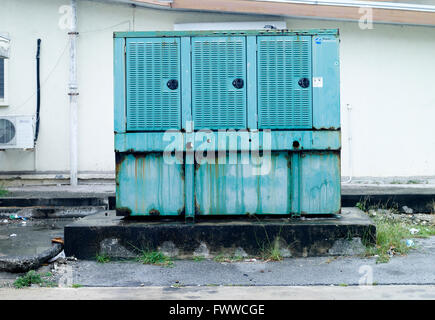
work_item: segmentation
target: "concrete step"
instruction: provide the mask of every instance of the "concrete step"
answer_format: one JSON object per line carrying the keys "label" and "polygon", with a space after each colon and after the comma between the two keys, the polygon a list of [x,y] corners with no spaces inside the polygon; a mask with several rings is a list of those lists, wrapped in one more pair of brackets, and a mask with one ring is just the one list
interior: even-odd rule
{"label": "concrete step", "polygon": [[369,210],[370,207],[386,209],[394,209],[403,213],[435,213],[435,194],[342,194],[341,202],[343,207],[355,207],[358,203]]}
{"label": "concrete step", "polygon": [[16,215],[28,218],[40,219],[41,218],[76,218],[83,217],[103,211],[108,208],[105,204],[100,206],[44,206],[22,207],[14,207],[10,206],[6,207],[0,207],[0,218],[4,219],[9,217],[11,215]]}
{"label": "concrete step", "polygon": [[7,196],[9,197],[0,197],[0,207],[63,207],[96,206],[109,206],[109,201],[108,197],[85,197],[81,196],[57,197],[13,197]]}

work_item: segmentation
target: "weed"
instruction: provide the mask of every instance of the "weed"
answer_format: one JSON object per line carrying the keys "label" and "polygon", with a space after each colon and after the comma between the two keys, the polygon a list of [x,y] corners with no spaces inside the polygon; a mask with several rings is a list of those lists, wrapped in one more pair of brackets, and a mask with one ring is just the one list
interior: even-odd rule
{"label": "weed", "polygon": [[214,261],[219,262],[239,262],[244,260],[244,257],[235,255],[234,256],[230,256],[222,254],[218,255],[214,258]]}
{"label": "weed", "polygon": [[431,214],[435,214],[435,200],[433,200],[427,204],[427,206],[429,209]]}
{"label": "weed", "polygon": [[107,254],[103,253],[104,254],[97,254],[96,257],[96,261],[99,263],[106,263],[110,262],[110,258]]}
{"label": "weed", "polygon": [[260,257],[262,260],[271,261],[279,261],[283,260],[283,257],[279,249],[278,243],[277,241],[274,245],[270,245],[266,247],[263,247],[260,252]]}
{"label": "weed", "polygon": [[393,202],[391,198],[387,199],[387,201],[386,202],[378,201],[377,203],[373,203],[370,198],[370,196],[366,196],[363,198],[361,198],[359,202],[357,202],[355,206],[361,210],[365,212],[369,212],[369,210],[388,210],[392,212],[393,213],[398,213],[399,209],[397,203]]}
{"label": "weed", "polygon": [[20,288],[29,287],[33,284],[36,284],[42,286],[47,286],[49,287],[56,286],[56,283],[48,281],[48,280],[44,278],[52,276],[51,275],[51,273],[47,273],[44,275],[39,274],[34,270],[30,270],[32,271],[28,271],[25,275],[19,277],[15,280],[13,284],[15,288],[20,289]]}
{"label": "weed", "polygon": [[339,286],[343,287],[347,287],[349,285],[345,283],[340,283]]}
{"label": "weed", "polygon": [[[260,249],[260,259],[262,259],[266,261],[281,261],[283,258],[279,248],[279,240],[282,232],[283,226],[281,226],[273,242],[271,241],[268,233],[267,230],[264,225],[261,226],[263,226],[266,237],[267,243],[260,244],[258,240],[256,235],[255,235],[257,243]],[[258,218],[256,219],[260,222]]]}
{"label": "weed", "polygon": [[80,288],[84,286],[80,284],[72,284],[72,288]]}
{"label": "weed", "polygon": [[204,260],[205,258],[202,256],[196,256],[192,259],[196,262],[200,262]]}
{"label": "weed", "polygon": [[149,251],[143,250],[137,259],[137,261],[138,261],[144,264],[152,264],[166,266],[171,266],[174,264],[173,263],[170,258],[162,253],[157,251]]}
{"label": "weed", "polygon": [[[413,235],[414,238],[427,238],[431,236],[435,236],[435,225],[430,225],[426,226],[418,226],[419,231],[418,233]],[[410,228],[412,227],[410,224]]]}
{"label": "weed", "polygon": [[166,256],[165,254],[161,252],[148,249],[140,249],[132,244],[130,242],[129,244],[138,255],[135,260],[135,261],[140,262],[144,264],[151,264],[163,266],[172,267],[173,266],[173,262],[170,257]]}
{"label": "weed", "polygon": [[4,182],[0,183],[0,197],[7,195],[9,192],[9,191],[5,189],[4,183],[2,183]]}
{"label": "weed", "polygon": [[360,199],[360,201],[356,203],[356,207],[365,212],[369,211],[368,210],[368,205],[367,205],[369,201],[369,197],[368,196],[364,196],[366,197]]}
{"label": "weed", "polygon": [[366,255],[378,255],[377,263],[384,263],[389,261],[391,256],[398,254],[403,255],[409,252],[413,248],[407,246],[406,239],[413,238],[423,238],[435,235],[435,226],[418,226],[419,232],[411,236],[409,229],[416,226],[410,223],[397,221],[390,219],[384,218],[381,216],[377,216],[373,219],[375,223],[377,232],[376,245],[368,246],[366,251]]}
{"label": "weed", "polygon": [[366,211],[366,208],[362,202],[357,202],[355,206],[359,209],[363,211]]}

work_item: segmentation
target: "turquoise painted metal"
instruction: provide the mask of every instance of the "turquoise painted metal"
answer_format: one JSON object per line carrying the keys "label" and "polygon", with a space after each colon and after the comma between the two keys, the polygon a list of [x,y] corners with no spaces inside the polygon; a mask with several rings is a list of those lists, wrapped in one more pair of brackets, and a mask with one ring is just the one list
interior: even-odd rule
{"label": "turquoise painted metal", "polygon": [[292,216],[340,213],[340,154],[341,146],[339,84],[339,44],[338,29],[323,30],[303,30],[123,32],[114,33],[114,91],[116,175],[116,209],[118,215],[141,216],[183,217],[189,220],[205,216],[260,215],[277,215]]}

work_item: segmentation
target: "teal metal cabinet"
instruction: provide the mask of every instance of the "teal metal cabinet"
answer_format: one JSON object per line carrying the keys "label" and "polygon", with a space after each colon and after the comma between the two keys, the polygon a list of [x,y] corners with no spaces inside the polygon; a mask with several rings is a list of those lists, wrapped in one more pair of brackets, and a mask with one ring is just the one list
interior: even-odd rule
{"label": "teal metal cabinet", "polygon": [[260,30],[256,31],[136,32],[119,32],[114,34],[114,83],[116,178],[116,209],[118,215],[139,216],[180,216],[191,219],[203,216],[231,215],[284,215],[291,216],[340,213],[340,156],[339,45],[338,30]]}

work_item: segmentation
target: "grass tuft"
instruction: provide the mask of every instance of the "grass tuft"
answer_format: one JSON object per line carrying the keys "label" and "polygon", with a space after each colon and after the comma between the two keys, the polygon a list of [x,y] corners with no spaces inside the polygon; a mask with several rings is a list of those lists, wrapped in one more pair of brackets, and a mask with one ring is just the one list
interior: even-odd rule
{"label": "grass tuft", "polygon": [[172,266],[173,262],[170,257],[169,257],[165,255],[161,252],[155,251],[150,251],[142,250],[142,251],[137,259],[140,262],[144,264],[151,264],[165,266]]}
{"label": "grass tuft", "polygon": [[38,284],[36,285],[51,287],[56,285],[55,283],[51,282],[44,278],[49,277],[53,275],[51,273],[47,273],[43,275],[39,274],[34,270],[30,270],[24,275],[19,277],[14,281],[13,286],[18,289],[29,287],[33,284]]}
{"label": "grass tuft", "polygon": [[348,287],[348,284],[344,283],[340,283],[339,286],[344,287]]}
{"label": "grass tuft", "polygon": [[236,255],[232,256],[222,254],[218,254],[213,260],[217,262],[239,262],[244,261],[244,257]]}
{"label": "grass tuft", "polygon": [[283,260],[283,257],[277,245],[273,245],[271,246],[265,247],[261,250],[260,257],[262,260],[271,261],[279,261]]}
{"label": "grass tuft", "polygon": [[[435,235],[435,226],[423,226],[421,225],[417,226],[413,224],[401,221],[394,220],[380,216],[377,216],[371,219],[375,222],[377,233],[376,245],[367,247],[366,255],[370,256],[377,255],[377,263],[383,263],[388,262],[393,255],[403,255],[408,253],[413,247],[406,244],[406,239],[417,238],[424,238]],[[413,235],[408,231],[412,228],[420,229],[418,233]]]}
{"label": "grass tuft", "polygon": [[193,260],[196,262],[200,262],[204,260],[205,259],[204,256],[194,256]]}
{"label": "grass tuft", "polygon": [[103,253],[104,254],[97,254],[96,257],[96,261],[99,263],[106,263],[110,262],[110,258],[107,254]]}

